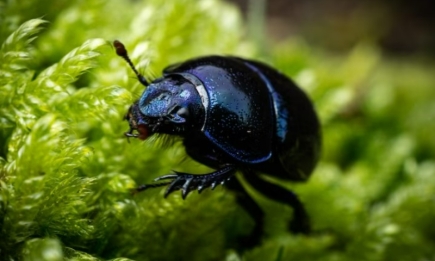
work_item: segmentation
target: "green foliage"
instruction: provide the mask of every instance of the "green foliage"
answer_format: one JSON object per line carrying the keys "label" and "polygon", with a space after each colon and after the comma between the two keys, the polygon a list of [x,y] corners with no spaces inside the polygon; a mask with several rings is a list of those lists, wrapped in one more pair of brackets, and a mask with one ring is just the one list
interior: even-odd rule
{"label": "green foliage", "polygon": [[[321,260],[432,260],[435,256],[435,230],[431,224],[435,213],[435,148],[434,65],[386,58],[373,46],[361,44],[345,57],[330,56],[308,46],[298,38],[257,52],[255,44],[242,40],[243,29],[239,15],[234,8],[216,0],[80,1],[45,1],[44,9],[38,0],[0,2],[0,133],[0,260]],[[116,38],[125,43],[135,64],[148,76],[157,75],[165,65],[203,54],[218,53],[255,57],[257,53],[265,53],[269,62],[294,78],[313,98],[322,121],[324,136],[323,159],[307,184],[284,184],[299,194],[311,215],[315,233],[308,236],[291,235],[285,228],[292,210],[252,192],[267,213],[265,237],[262,244],[240,256],[230,248],[238,238],[248,234],[253,224],[248,215],[237,206],[231,193],[221,189],[190,195],[184,202],[178,192],[164,200],[160,189],[131,196],[130,189],[174,169],[196,173],[207,171],[205,167],[185,158],[183,148],[177,143],[168,149],[154,142],[127,142],[122,134],[128,126],[122,120],[127,108],[144,90],[123,60],[116,56],[110,44]]]}

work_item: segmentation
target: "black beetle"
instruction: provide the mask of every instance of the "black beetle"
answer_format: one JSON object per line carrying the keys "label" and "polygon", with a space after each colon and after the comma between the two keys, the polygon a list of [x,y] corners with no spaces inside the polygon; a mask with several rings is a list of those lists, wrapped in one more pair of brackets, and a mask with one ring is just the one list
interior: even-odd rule
{"label": "black beetle", "polygon": [[243,173],[244,179],[257,190],[269,198],[293,206],[294,216],[289,228],[294,232],[308,233],[309,229],[308,217],[302,204],[292,192],[260,177],[257,173],[262,173],[286,180],[303,181],[309,177],[319,158],[321,139],[319,122],[312,105],[305,93],[301,90],[288,78],[274,69],[262,63],[236,57],[208,56],[193,59],[167,67],[163,72],[163,77],[149,82],[135,69],[128,56],[124,45],[118,41],[113,41],[117,54],[125,59],[134,70],[140,82],[147,87],[141,98],[131,106],[126,116],[130,126],[126,136],[146,139],[155,133],[161,133],[181,136],[187,153],[192,159],[217,170],[211,173],[196,175],[178,172],[157,178],[155,181],[165,180],[165,182],[139,186],[137,192],[152,187],[168,186],[164,197],[176,190],[181,190],[184,199],[191,190],[197,189],[200,193],[204,188],[226,183],[227,187],[235,191],[238,201],[257,222],[250,241],[254,245],[262,234],[263,224],[263,212],[236,178],[230,179],[237,170]]}

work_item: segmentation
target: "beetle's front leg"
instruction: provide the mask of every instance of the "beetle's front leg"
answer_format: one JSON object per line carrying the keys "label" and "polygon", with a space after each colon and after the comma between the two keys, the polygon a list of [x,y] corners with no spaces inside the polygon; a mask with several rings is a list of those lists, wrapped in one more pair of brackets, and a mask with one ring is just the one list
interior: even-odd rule
{"label": "beetle's front leg", "polygon": [[186,173],[178,172],[174,174],[167,175],[156,178],[154,181],[169,180],[171,181],[161,183],[151,184],[145,184],[138,187],[134,192],[139,192],[147,189],[152,188],[164,186],[168,185],[164,195],[165,199],[170,193],[181,189],[182,193],[182,198],[185,199],[189,192],[195,189],[197,189],[199,193],[205,188],[210,187],[213,189],[219,184],[223,184],[222,185],[234,175],[236,168],[232,165],[227,165],[211,173],[195,175]]}

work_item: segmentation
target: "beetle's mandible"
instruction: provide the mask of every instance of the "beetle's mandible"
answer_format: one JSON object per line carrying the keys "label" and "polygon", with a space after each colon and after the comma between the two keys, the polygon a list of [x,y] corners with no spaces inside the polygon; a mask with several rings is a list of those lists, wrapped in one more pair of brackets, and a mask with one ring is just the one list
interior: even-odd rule
{"label": "beetle's mandible", "polygon": [[236,171],[242,173],[244,178],[252,187],[271,199],[290,205],[294,210],[294,216],[289,230],[305,233],[309,232],[309,222],[305,209],[295,194],[261,177],[260,173],[291,181],[304,181],[310,176],[319,158],[321,143],[320,125],[314,109],[307,95],[292,82],[289,78],[265,64],[255,61],[229,56],[206,56],[193,59],[167,67],[163,72],[163,76],[150,82],[135,69],[123,44],[118,41],[113,41],[117,54],[125,59],[133,69],[139,80],[146,88],[143,94],[130,108],[126,116],[130,126],[126,136],[146,139],[157,132],[182,137],[186,152],[191,158],[216,170],[210,173],[199,175],[178,172],[157,178],[158,183],[139,186],[138,191],[154,187],[167,186],[165,197],[174,191],[180,190],[184,199],[192,189],[200,192],[206,188],[224,184],[230,189],[236,191],[237,201],[257,221],[251,239],[253,244],[258,241],[263,229],[263,212],[256,202],[252,199],[234,175]]}

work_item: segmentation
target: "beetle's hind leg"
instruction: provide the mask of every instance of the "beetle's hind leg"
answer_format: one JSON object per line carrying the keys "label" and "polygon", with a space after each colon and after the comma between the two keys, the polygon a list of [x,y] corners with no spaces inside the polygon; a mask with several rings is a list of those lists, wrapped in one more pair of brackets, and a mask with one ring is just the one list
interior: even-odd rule
{"label": "beetle's hind leg", "polygon": [[167,175],[156,178],[154,181],[171,180],[166,182],[151,184],[147,184],[139,186],[134,192],[139,192],[151,188],[159,187],[168,185],[164,195],[165,198],[171,193],[177,190],[181,189],[182,193],[182,198],[185,199],[189,192],[195,189],[197,189],[199,193],[205,188],[210,187],[213,189],[219,184],[223,184],[222,185],[234,175],[236,168],[232,165],[227,165],[211,173],[195,175],[186,173],[178,172],[174,174]]}
{"label": "beetle's hind leg", "polygon": [[296,194],[291,191],[269,182],[263,179],[254,173],[248,172],[244,177],[249,184],[258,191],[265,196],[276,201],[286,204],[290,205],[293,209],[293,218],[289,225],[289,229],[294,233],[308,234],[311,230],[309,217],[302,203],[298,198]]}
{"label": "beetle's hind leg", "polygon": [[264,225],[264,213],[260,207],[253,199],[248,193],[237,178],[232,178],[225,186],[235,193],[237,203],[254,219],[255,223],[254,227],[252,231],[249,236],[242,238],[237,245],[243,249],[249,249],[259,244],[263,235]]}

